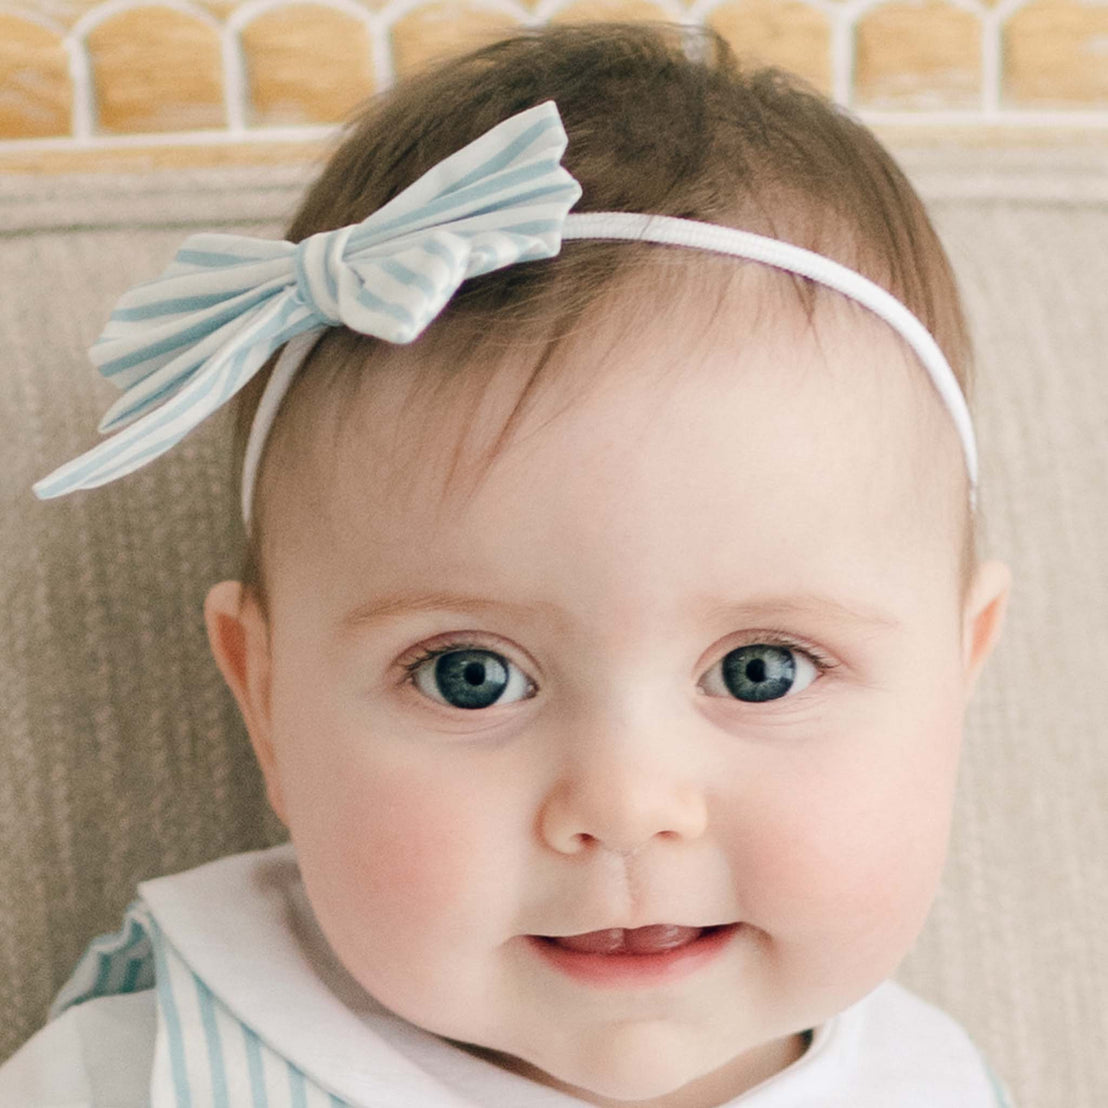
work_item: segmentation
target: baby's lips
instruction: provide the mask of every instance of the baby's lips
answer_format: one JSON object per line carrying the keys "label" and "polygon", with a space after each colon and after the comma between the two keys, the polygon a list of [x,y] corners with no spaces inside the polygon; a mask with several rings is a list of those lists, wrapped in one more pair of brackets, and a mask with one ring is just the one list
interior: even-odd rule
{"label": "baby's lips", "polygon": [[618,953],[641,954],[661,953],[684,946],[696,940],[703,932],[703,928],[669,924],[654,924],[632,929],[610,928],[573,935],[552,937],[550,941],[569,951],[586,954],[614,954]]}

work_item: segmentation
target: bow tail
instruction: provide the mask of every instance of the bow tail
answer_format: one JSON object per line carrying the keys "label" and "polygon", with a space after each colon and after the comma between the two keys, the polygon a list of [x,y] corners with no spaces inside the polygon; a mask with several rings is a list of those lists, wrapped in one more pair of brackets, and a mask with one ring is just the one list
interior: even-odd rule
{"label": "bow tail", "polygon": [[34,484],[33,491],[41,500],[57,497],[79,489],[95,488],[132,472],[170,449],[246,384],[279,346],[295,335],[318,324],[309,310],[289,293],[276,299],[238,338],[232,349],[222,352],[199,367],[191,379],[156,409],[148,412],[105,441],[68,462]]}

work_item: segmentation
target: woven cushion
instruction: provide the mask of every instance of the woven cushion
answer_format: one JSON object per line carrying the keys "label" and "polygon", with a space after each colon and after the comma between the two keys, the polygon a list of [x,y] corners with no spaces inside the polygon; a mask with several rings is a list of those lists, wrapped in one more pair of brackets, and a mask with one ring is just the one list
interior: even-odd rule
{"label": "woven cushion", "polygon": [[[42,505],[28,492],[31,482],[94,441],[94,426],[115,392],[90,369],[84,353],[121,290],[161,270],[185,234],[201,227],[278,234],[307,176],[304,169],[0,180],[0,338],[3,350],[0,426],[4,638],[0,646],[0,1022],[0,1060],[42,1024],[49,1001],[92,934],[115,928],[138,880],[279,840],[284,831],[271,815],[235,708],[208,654],[200,610],[207,586],[236,572],[240,540],[229,470],[227,420],[216,418],[155,464],[120,483]],[[1103,733],[1108,714],[1108,592],[1102,568],[1108,561],[1108,382],[1103,353],[1108,347],[1108,160],[1092,152],[1040,156],[905,152],[904,161],[928,200],[958,272],[978,345],[977,423],[981,449],[986,553],[1010,561],[1016,578],[1007,627],[971,708],[950,860],[933,916],[899,976],[962,1020],[1024,1108],[1092,1108],[1108,1103],[1108,927],[1108,774]]]}

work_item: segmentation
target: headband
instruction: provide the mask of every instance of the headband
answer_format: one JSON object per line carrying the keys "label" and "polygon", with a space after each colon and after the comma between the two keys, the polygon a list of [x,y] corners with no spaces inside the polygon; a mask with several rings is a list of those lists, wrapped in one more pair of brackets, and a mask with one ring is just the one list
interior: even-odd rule
{"label": "headband", "polygon": [[892,295],[858,273],[823,256],[782,241],[711,223],[640,213],[614,212],[568,214],[583,190],[560,163],[568,141],[553,100],[514,115],[441,162],[360,223],[313,235],[298,244],[216,233],[190,235],[162,275],[123,294],[89,356],[101,374],[124,391],[100,422],[99,431],[118,433],[35,483],[32,491],[42,500],[102,485],[134,471],[165,452],[242,388],[278,349],[284,346],[264,391],[247,442],[242,479],[242,516],[249,527],[254,482],[265,441],[286,391],[308,352],[328,328],[339,325],[395,343],[413,342],[444,307],[463,280],[515,264],[555,256],[564,240],[628,240],[683,246],[752,260],[809,278],[860,303],[891,325],[917,354],[954,421],[963,445],[972,505],[976,502],[977,459],[972,421],[960,386],[938,345],[920,321]]}

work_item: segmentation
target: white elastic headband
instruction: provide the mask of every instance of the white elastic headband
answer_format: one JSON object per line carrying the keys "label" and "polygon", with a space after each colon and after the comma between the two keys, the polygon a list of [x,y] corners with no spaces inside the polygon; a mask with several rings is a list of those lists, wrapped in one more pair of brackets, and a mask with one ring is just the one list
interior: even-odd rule
{"label": "white elastic headband", "polygon": [[[970,484],[971,507],[975,507],[978,466],[975,437],[971,417],[963,393],[944,355],[927,329],[899,300],[864,276],[820,254],[775,239],[716,224],[665,216],[620,212],[567,214],[562,231],[562,240],[626,240],[689,247],[764,263],[808,278],[836,290],[868,308],[895,329],[911,347],[930,376],[954,422],[962,442]],[[244,456],[241,489],[244,522],[249,523],[258,463],[280,405],[297,371],[322,334],[315,332],[295,337],[282,350],[255,413]]]}

